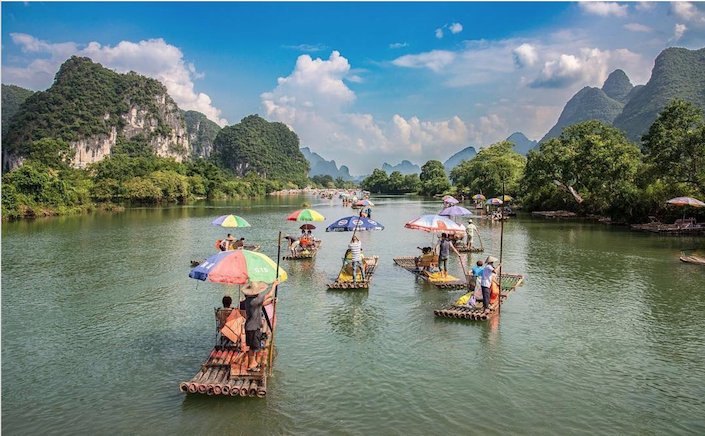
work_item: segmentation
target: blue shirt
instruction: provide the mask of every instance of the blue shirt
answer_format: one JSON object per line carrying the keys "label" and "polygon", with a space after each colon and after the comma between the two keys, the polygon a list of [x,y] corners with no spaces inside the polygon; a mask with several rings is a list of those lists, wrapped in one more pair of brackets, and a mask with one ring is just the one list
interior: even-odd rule
{"label": "blue shirt", "polygon": [[477,266],[477,265],[472,267],[472,272],[475,277],[479,277],[482,275],[484,268],[484,266]]}

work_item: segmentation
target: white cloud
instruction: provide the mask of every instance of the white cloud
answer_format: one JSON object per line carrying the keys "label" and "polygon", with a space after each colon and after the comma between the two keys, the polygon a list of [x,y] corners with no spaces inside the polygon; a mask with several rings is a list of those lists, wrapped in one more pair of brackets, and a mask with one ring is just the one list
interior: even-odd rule
{"label": "white cloud", "polygon": [[528,43],[524,43],[517,47],[513,50],[514,60],[518,67],[533,66],[538,60],[538,53],[536,47]]}
{"label": "white cloud", "polygon": [[437,28],[435,31],[435,37],[439,39],[442,39],[444,35],[443,30],[442,28]]}
{"label": "white cloud", "polygon": [[656,5],[654,4],[657,2],[647,1],[641,1],[643,2],[638,2],[636,6],[635,5],[636,10],[644,12],[645,11],[650,11],[654,9]]}
{"label": "white cloud", "polygon": [[601,82],[607,77],[608,62],[610,52],[593,48],[591,49],[581,49],[579,55],[567,54],[562,54],[556,58],[545,62],[539,76],[529,85],[536,88],[563,88],[578,82]]}
{"label": "white cloud", "polygon": [[306,52],[316,52],[325,50],[326,46],[322,44],[299,44],[297,45],[285,45],[282,47],[289,49]]}
{"label": "white cloud", "polygon": [[624,28],[633,32],[642,32],[646,33],[651,32],[654,30],[652,28],[643,24],[639,23],[629,23],[624,25]]}
{"label": "white cloud", "polygon": [[674,29],[674,31],[673,40],[676,41],[680,40],[687,29],[687,26],[684,24],[675,24]]}
{"label": "white cloud", "polygon": [[455,22],[456,23],[451,23],[448,27],[450,31],[452,34],[456,34],[460,33],[463,29],[463,27],[461,23]]}
{"label": "white cloud", "polygon": [[14,33],[10,35],[14,43],[20,46],[23,52],[36,56],[46,56],[33,59],[24,67],[3,66],[3,80],[34,89],[46,88],[51,84],[60,64],[72,55],[86,56],[108,68],[121,72],[133,71],[157,79],[165,85],[170,95],[181,109],[203,112],[207,117],[221,125],[227,124],[227,120],[221,118],[221,111],[213,106],[209,96],[195,91],[193,80],[204,76],[197,72],[194,65],[186,62],[180,49],[167,43],[162,39],[143,40],[138,42],[122,41],[114,46],[104,46],[97,42],[91,42],[83,48],[74,42],[56,43],[47,42],[26,34]]}
{"label": "white cloud", "polygon": [[452,51],[434,50],[429,52],[413,55],[408,55],[402,56],[391,62],[397,66],[412,68],[427,68],[435,72],[439,72],[446,66],[450,64],[455,59],[455,55]]}
{"label": "white cloud", "polygon": [[705,12],[697,8],[693,3],[687,2],[676,1],[676,2],[671,3],[672,10],[675,15],[687,22],[695,24],[705,24]]}
{"label": "white cloud", "polygon": [[395,43],[391,43],[389,46],[389,48],[394,49],[404,48],[409,46],[410,45],[406,42],[397,42]]}
{"label": "white cloud", "polygon": [[628,5],[620,5],[614,2],[591,2],[584,1],[579,3],[581,9],[589,14],[601,16],[609,16],[611,15],[619,17],[626,17]]}

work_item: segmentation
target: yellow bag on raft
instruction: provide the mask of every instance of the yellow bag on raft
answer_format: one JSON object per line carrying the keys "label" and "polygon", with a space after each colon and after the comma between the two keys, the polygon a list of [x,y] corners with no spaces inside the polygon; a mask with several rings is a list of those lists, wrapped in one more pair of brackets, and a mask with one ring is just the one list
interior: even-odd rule
{"label": "yellow bag on raft", "polygon": [[463,295],[456,300],[454,304],[458,306],[466,306],[473,295],[473,292],[470,292]]}

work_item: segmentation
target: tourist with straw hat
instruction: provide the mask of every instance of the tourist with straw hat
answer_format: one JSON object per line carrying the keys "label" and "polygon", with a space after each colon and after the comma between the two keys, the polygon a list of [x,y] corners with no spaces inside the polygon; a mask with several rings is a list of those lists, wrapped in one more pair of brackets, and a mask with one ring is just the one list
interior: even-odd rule
{"label": "tourist with straw hat", "polygon": [[274,292],[276,287],[279,282],[275,280],[272,285],[270,290],[265,293],[268,284],[261,282],[250,282],[241,289],[245,296],[244,305],[246,313],[245,332],[246,340],[246,344],[248,348],[248,359],[247,363],[248,371],[256,371],[260,369],[258,362],[260,357],[260,352],[262,348],[262,331],[261,333],[263,307],[271,303]]}
{"label": "tourist with straw hat", "polygon": [[468,249],[472,249],[473,245],[474,237],[474,233],[478,231],[477,226],[474,224],[472,219],[469,219],[466,228],[467,239],[466,244],[468,248]]}
{"label": "tourist with straw hat", "polygon": [[491,289],[492,283],[496,274],[495,269],[498,265],[493,264],[499,260],[492,256],[488,256],[485,262],[484,268],[482,272],[481,286],[483,302],[483,307],[486,314],[490,311],[490,307]]}

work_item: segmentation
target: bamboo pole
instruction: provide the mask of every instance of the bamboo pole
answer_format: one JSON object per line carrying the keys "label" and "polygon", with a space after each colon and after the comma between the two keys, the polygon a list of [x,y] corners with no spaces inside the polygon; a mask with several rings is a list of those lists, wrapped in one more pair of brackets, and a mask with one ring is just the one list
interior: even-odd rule
{"label": "bamboo pole", "polygon": [[[271,375],[272,373],[272,366],[274,339],[275,328],[276,312],[277,301],[278,291],[278,284],[275,288],[275,296],[273,304],[272,328],[271,333],[270,343],[268,355],[268,368]],[[277,281],[279,277],[279,270],[281,251],[281,231],[279,231],[278,238],[277,262],[276,277]]]}
{"label": "bamboo pole", "polygon": [[[499,292],[497,304],[497,314],[499,315],[501,312],[501,306],[502,300],[501,296],[502,288],[502,281],[503,255],[503,239],[504,217],[503,213],[500,222],[500,249],[499,268],[498,274],[499,278],[498,280]],[[504,203],[505,197],[505,183],[503,179],[502,186],[502,200]],[[490,293],[490,302],[491,300],[491,291]]]}

